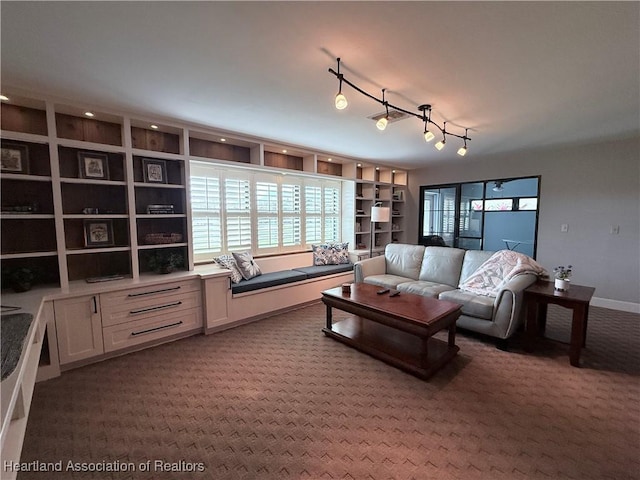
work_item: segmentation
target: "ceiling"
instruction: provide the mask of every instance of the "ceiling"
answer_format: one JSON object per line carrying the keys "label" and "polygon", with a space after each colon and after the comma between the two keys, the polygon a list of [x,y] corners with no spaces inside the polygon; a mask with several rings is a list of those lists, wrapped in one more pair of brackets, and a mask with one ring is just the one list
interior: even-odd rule
{"label": "ceiling", "polygon": [[[416,169],[443,161],[472,162],[476,158],[500,153],[633,135],[640,131],[640,2],[17,2],[1,1],[1,89],[20,89],[105,107],[168,117],[334,154]],[[339,82],[327,69],[336,67],[335,57],[342,57],[341,73],[361,88],[379,98],[384,87],[388,102],[418,113],[417,104],[433,104],[432,119],[458,135],[469,129],[469,153],[462,159],[455,154],[462,141],[452,137],[442,152],[423,142],[423,124],[415,117],[393,123],[382,133],[368,117],[383,110],[380,105],[347,87],[342,88],[350,102],[347,110],[337,111],[332,104]]]}

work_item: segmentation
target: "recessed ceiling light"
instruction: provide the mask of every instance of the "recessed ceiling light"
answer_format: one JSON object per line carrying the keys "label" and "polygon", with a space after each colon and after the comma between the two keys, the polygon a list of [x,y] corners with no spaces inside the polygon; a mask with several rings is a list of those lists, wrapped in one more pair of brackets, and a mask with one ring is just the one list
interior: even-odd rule
{"label": "recessed ceiling light", "polygon": [[379,170],[380,170],[380,167],[377,167],[374,169]]}
{"label": "recessed ceiling light", "polygon": [[226,142],[226,138],[220,138],[221,143],[222,142]]}
{"label": "recessed ceiling light", "polygon": [[363,164],[359,163],[358,162],[357,167],[362,167],[362,165]]}
{"label": "recessed ceiling light", "polygon": [[0,101],[9,101],[9,98],[8,97],[4,95],[0,95]]}
{"label": "recessed ceiling light", "polygon": [[288,150],[284,149],[283,148],[282,153],[287,153],[287,151]]}
{"label": "recessed ceiling light", "polygon": [[332,162],[332,158],[328,158],[327,160],[328,162]]}
{"label": "recessed ceiling light", "polygon": [[152,124],[150,126],[151,129],[157,130],[159,128],[158,125]]}
{"label": "recessed ceiling light", "polygon": [[91,111],[86,111],[84,114],[85,116],[90,117],[94,117],[94,113],[90,112]]}

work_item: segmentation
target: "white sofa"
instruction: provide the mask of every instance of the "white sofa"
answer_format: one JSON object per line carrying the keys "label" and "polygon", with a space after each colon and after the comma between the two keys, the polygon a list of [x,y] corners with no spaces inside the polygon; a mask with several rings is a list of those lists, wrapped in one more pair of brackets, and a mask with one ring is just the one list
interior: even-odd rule
{"label": "white sofa", "polygon": [[[455,302],[462,305],[462,313],[457,322],[458,327],[488,335],[504,341],[514,334],[523,321],[522,305],[523,301],[523,290],[536,281],[537,275],[528,273],[516,276],[507,282],[495,297],[480,295],[461,290],[457,287],[496,252],[443,247],[399,244],[386,245],[384,256],[375,257],[355,263],[355,281],[368,283],[407,292]],[[502,348],[505,343],[498,343]]]}

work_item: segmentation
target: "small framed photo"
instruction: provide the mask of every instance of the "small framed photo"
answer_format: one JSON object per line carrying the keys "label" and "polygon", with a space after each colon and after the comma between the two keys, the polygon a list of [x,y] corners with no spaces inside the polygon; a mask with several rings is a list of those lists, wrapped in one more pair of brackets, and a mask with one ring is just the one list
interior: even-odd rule
{"label": "small framed photo", "polygon": [[84,220],[85,247],[108,246],[114,246],[113,227],[112,220]]}
{"label": "small framed photo", "polygon": [[28,148],[26,145],[7,143],[3,143],[1,147],[1,172],[27,174],[29,173],[28,156]]}
{"label": "small framed photo", "polygon": [[166,163],[164,160],[148,159],[142,159],[144,178],[144,183],[161,183],[165,184],[168,183],[167,178],[167,172]]}
{"label": "small framed photo", "polygon": [[98,179],[107,180],[109,179],[108,158],[107,154],[88,152],[78,152],[80,178],[91,179]]}

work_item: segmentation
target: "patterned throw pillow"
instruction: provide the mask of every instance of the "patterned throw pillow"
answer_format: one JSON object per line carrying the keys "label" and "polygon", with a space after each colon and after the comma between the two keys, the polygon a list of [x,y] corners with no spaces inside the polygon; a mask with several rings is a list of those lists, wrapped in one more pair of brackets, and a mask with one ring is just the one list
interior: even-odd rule
{"label": "patterned throw pillow", "polygon": [[350,263],[348,252],[348,242],[344,243],[336,243],[328,244],[312,245],[313,255],[313,263],[315,266],[324,265],[333,265],[346,264]]}
{"label": "patterned throw pillow", "polygon": [[214,258],[214,261],[223,268],[227,269],[231,271],[231,279],[232,283],[239,283],[243,278],[243,277],[233,256],[234,255],[221,255],[218,257]]}
{"label": "patterned throw pillow", "polygon": [[256,264],[252,256],[251,252],[247,251],[242,253],[233,253],[233,257],[235,258],[238,268],[241,273],[242,277],[246,280],[253,278],[262,274],[260,267]]}

